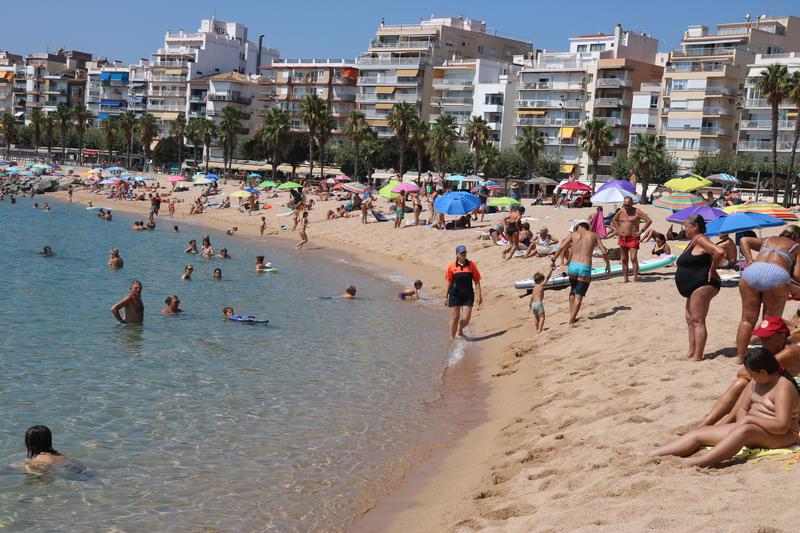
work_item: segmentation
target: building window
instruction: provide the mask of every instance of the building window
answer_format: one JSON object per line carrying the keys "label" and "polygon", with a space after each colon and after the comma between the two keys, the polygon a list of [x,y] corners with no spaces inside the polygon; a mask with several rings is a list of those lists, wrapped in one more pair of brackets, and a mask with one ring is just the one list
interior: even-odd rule
{"label": "building window", "polygon": [[605,45],[601,43],[597,43],[599,44],[591,44],[590,47],[590,51],[594,52],[595,51],[601,51],[605,50]]}
{"label": "building window", "polygon": [[477,51],[479,54],[483,54],[484,52],[484,48],[483,46],[479,46],[477,47]]}
{"label": "building window", "polygon": [[468,42],[464,41],[461,41],[461,47],[466,47],[468,46]]}
{"label": "building window", "polygon": [[650,96],[650,108],[653,109],[657,109],[658,107],[659,99],[659,95],[655,94]]}
{"label": "building window", "polygon": [[453,43],[450,41],[446,41],[446,43],[445,43],[447,47],[451,47],[451,48],[453,47]]}
{"label": "building window", "polygon": [[577,52],[586,52],[587,50],[587,45],[583,44],[585,45],[578,45],[577,48]]}

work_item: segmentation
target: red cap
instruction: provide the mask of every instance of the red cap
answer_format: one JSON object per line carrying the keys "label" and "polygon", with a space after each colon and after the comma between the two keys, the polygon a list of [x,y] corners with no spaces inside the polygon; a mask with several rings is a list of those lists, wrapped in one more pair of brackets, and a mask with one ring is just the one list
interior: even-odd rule
{"label": "red cap", "polygon": [[765,317],[756,329],[752,333],[753,335],[764,338],[769,337],[777,333],[784,333],[788,335],[790,331],[788,327],[782,318],[772,316],[774,317]]}

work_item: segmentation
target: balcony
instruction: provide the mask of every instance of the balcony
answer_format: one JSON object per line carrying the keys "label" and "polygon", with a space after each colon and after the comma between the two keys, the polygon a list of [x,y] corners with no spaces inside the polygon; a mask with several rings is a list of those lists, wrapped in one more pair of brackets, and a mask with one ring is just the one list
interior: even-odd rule
{"label": "balcony", "polygon": [[516,108],[551,108],[555,109],[572,108],[574,109],[582,107],[582,102],[578,100],[569,100],[565,101],[557,100],[516,100]]}
{"label": "balcony", "polygon": [[185,107],[183,105],[177,106],[179,105],[161,105],[157,103],[151,103],[147,107],[148,110],[155,111],[175,111],[180,112],[185,111]]}
{"label": "balcony", "polygon": [[418,57],[360,57],[357,61],[357,65],[359,68],[364,67],[379,66],[392,68],[391,67],[419,66],[427,64],[430,60],[430,56],[426,54]]}
{"label": "balcony", "polygon": [[166,91],[150,90],[147,94],[152,97],[173,98],[184,98],[186,95],[186,93],[182,91]]}
{"label": "balcony", "polygon": [[184,83],[187,81],[186,76],[178,75],[151,75],[151,81],[156,82],[167,82]]}
{"label": "balcony", "polygon": [[706,87],[705,92],[706,96],[737,96],[737,90],[725,87]]}
{"label": "balcony", "polygon": [[66,96],[67,94],[67,90],[65,89],[53,89],[51,88],[44,91],[44,94],[53,95],[61,95]]}
{"label": "balcony", "polygon": [[[742,120],[740,123],[740,129],[760,129],[769,130],[772,126],[772,121],[768,119],[764,120]],[[778,121],[778,129],[783,129],[794,130],[796,126],[796,121]]]}
{"label": "balcony", "polygon": [[596,80],[596,88],[616,88],[629,87],[632,85],[630,80],[615,78],[600,78]]}
{"label": "balcony", "polygon": [[191,62],[184,60],[157,60],[152,62],[151,63],[151,67],[168,67],[187,68]]}
{"label": "balcony", "polygon": [[550,81],[546,82],[538,82],[518,83],[518,90],[540,90],[567,91],[584,91],[584,86],[580,84],[573,84],[561,82],[555,82]]}
{"label": "balcony", "polygon": [[771,106],[767,99],[763,98],[756,99],[748,98],[745,102],[745,108],[771,108]]}
{"label": "balcony", "polygon": [[370,48],[387,49],[427,49],[435,46],[439,41],[435,39],[426,40],[410,40],[388,41],[382,41],[375,39],[370,44]]}
{"label": "balcony", "polygon": [[731,130],[725,128],[715,127],[701,127],[701,135],[708,136],[712,136],[731,137]]}
{"label": "balcony", "polygon": [[655,124],[650,125],[640,124],[632,124],[630,127],[630,133],[654,133],[656,126]]}
{"label": "balcony", "polygon": [[419,84],[416,78],[412,78],[401,80],[395,76],[385,76],[381,77],[371,76],[360,76],[357,83],[359,86],[368,85],[391,85],[415,87]]}
{"label": "balcony", "polygon": [[469,80],[447,79],[439,78],[441,79],[434,79],[432,83],[433,89],[442,90],[465,88],[469,88],[473,87],[473,80]]}
{"label": "balcony", "polygon": [[745,46],[718,46],[714,47],[687,47],[682,51],[679,50],[671,52],[671,57],[692,57],[715,56],[729,56],[734,54],[736,50],[746,50],[749,48]]}
{"label": "balcony", "polygon": [[724,116],[731,117],[735,116],[735,110],[727,108],[719,107],[705,107],[702,112],[704,116]]}
{"label": "balcony", "polygon": [[205,103],[206,101],[207,96],[205,95],[193,95],[189,96],[189,102],[192,103]]}
{"label": "balcony", "polygon": [[594,104],[596,108],[614,108],[621,107],[627,104],[626,100],[619,98],[596,98]]}
{"label": "balcony", "polygon": [[696,132],[701,130],[701,126],[679,125],[667,125],[664,129],[667,131],[675,131],[692,132]]}
{"label": "balcony", "polygon": [[732,65],[713,63],[706,64],[700,63],[681,62],[668,65],[665,72],[721,72],[725,70],[725,67],[729,67]]}
{"label": "balcony", "polygon": [[448,106],[452,105],[463,106],[472,106],[473,101],[472,97],[443,97],[439,98],[432,98],[431,104],[435,106]]}
{"label": "balcony", "polygon": [[376,94],[360,94],[356,96],[356,103],[399,103],[403,102],[408,103],[414,103],[419,102],[420,96],[416,94],[410,95],[394,95],[388,98],[384,97],[380,97]]}
{"label": "balcony", "polygon": [[572,127],[577,127],[581,122],[577,119],[550,118],[544,117],[516,117],[514,123],[515,125],[522,126],[554,127],[559,127],[563,126]]}
{"label": "balcony", "polygon": [[[738,151],[772,151],[772,141],[768,140],[744,140],[738,142]],[[779,139],[777,143],[777,151],[790,151],[791,149],[792,141],[788,140],[781,140]]]}
{"label": "balcony", "polygon": [[249,105],[253,98],[242,96],[238,94],[232,93],[214,93],[208,95],[208,100],[211,101],[229,102],[234,103],[245,105]]}
{"label": "balcony", "polygon": [[602,120],[607,124],[612,127],[618,127],[622,125],[623,125],[623,123],[621,119],[617,117],[608,117],[596,116],[595,118],[601,119]]}
{"label": "balcony", "polygon": [[614,163],[615,157],[611,156],[601,156],[598,160],[598,165],[601,166],[610,166]]}
{"label": "balcony", "polygon": [[543,141],[545,145],[555,145],[557,146],[562,145],[571,146],[575,146],[579,145],[580,141],[577,137],[542,137]]}

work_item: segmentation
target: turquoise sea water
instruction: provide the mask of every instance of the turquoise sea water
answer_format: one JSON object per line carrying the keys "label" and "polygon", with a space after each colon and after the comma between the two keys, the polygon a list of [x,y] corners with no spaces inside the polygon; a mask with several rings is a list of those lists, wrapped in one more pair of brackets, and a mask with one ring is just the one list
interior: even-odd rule
{"label": "turquoise sea water", "polygon": [[[10,206],[8,200],[0,205],[0,525],[11,530],[75,531],[254,530],[297,531],[342,529],[377,491],[409,462],[415,447],[448,422],[430,413],[427,406],[438,398],[448,356],[446,312],[396,298],[400,286],[339,261],[328,261],[313,253],[300,253],[209,231],[215,250],[226,246],[234,259],[208,261],[182,253],[189,238],[201,240],[204,231],[183,224],[176,235],[164,218],[155,232],[131,232],[131,218],[118,213],[110,224],[78,205],[55,204],[52,214],[32,209],[29,199]],[[54,447],[87,467],[80,475],[35,477],[11,466],[24,460],[24,431],[33,424],[46,424],[54,431]],[[146,317],[143,326],[117,324],[109,307],[126,293],[132,279],[142,280]],[[223,321],[221,309],[226,305],[271,321],[267,327]],[[178,293],[184,315],[160,316],[165,296]],[[256,275],[253,268],[256,253],[266,255],[281,273]],[[338,296],[349,283],[356,283],[360,300],[317,300],[318,295]],[[107,253],[119,247],[126,268],[115,272],[106,267]],[[186,262],[194,264],[194,278],[188,283],[179,278]],[[55,258],[36,255],[46,243],[55,248]],[[214,267],[223,268],[223,282],[211,280]]]}

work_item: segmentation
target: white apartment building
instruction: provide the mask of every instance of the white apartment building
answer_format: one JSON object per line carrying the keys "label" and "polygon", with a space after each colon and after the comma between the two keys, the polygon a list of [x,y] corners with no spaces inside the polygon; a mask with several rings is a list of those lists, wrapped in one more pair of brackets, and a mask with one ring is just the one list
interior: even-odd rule
{"label": "white apartment building", "polygon": [[463,126],[473,116],[484,118],[488,122],[491,133],[490,140],[499,148],[512,145],[514,136],[513,111],[513,100],[516,93],[516,77],[519,67],[508,63],[481,59],[472,60],[446,60],[442,66],[434,67],[432,85],[431,107],[432,113],[429,118],[430,123],[434,123],[441,115],[452,115],[463,132]]}
{"label": "white apartment building", "polygon": [[[800,71],[800,52],[791,52],[787,53],[765,54],[756,55],[754,62],[748,65],[747,77],[745,83],[745,93],[744,106],[739,126],[738,149],[739,153],[749,153],[753,155],[766,158],[771,156],[772,144],[771,128],[772,124],[771,107],[760,91],[756,88],[756,84],[762,72],[768,65],[775,64],[785,65],[790,73]],[[795,128],[798,118],[798,109],[792,102],[785,100],[780,104],[778,119],[778,136],[777,149],[779,154],[786,154],[790,153]]]}
{"label": "white apartment building", "polygon": [[130,88],[130,67],[119,62],[110,63],[104,60],[98,60],[87,65],[87,78],[85,96],[85,104],[87,108],[99,121],[118,118],[128,110],[128,103]]}
{"label": "white apartment building", "polygon": [[630,136],[629,145],[633,143],[637,134],[651,134],[656,135],[658,132],[658,123],[659,111],[661,103],[661,95],[662,85],[660,80],[650,82],[642,83],[639,90],[633,92],[631,108],[631,115],[629,128]]}
{"label": "white apartment building", "polygon": [[148,68],[147,110],[157,117],[161,137],[167,136],[173,121],[187,110],[187,82],[196,78],[227,72],[236,72],[246,75],[257,74],[259,66],[269,65],[280,56],[278,50],[260,46],[248,40],[248,30],[243,24],[220,21],[212,18],[202,20],[199,29],[195,32],[189,33],[182,31],[166,33],[164,46],[152,53]]}
{"label": "white apartment building", "polygon": [[523,60],[519,77],[515,124],[517,136],[525,126],[535,126],[543,136],[545,153],[560,158],[562,174],[587,177],[590,172],[590,160],[580,146],[579,129],[587,119],[598,117],[607,122],[612,129],[613,145],[609,153],[602,156],[599,162],[598,180],[602,181],[608,179],[616,151],[627,148],[631,115],[632,93],[640,89],[642,83],[660,79],[664,69],[658,65],[658,40],[646,34],[639,34],[624,30],[618,24],[613,34],[583,35],[569,39],[570,47],[568,52],[539,51],[533,59]]}

